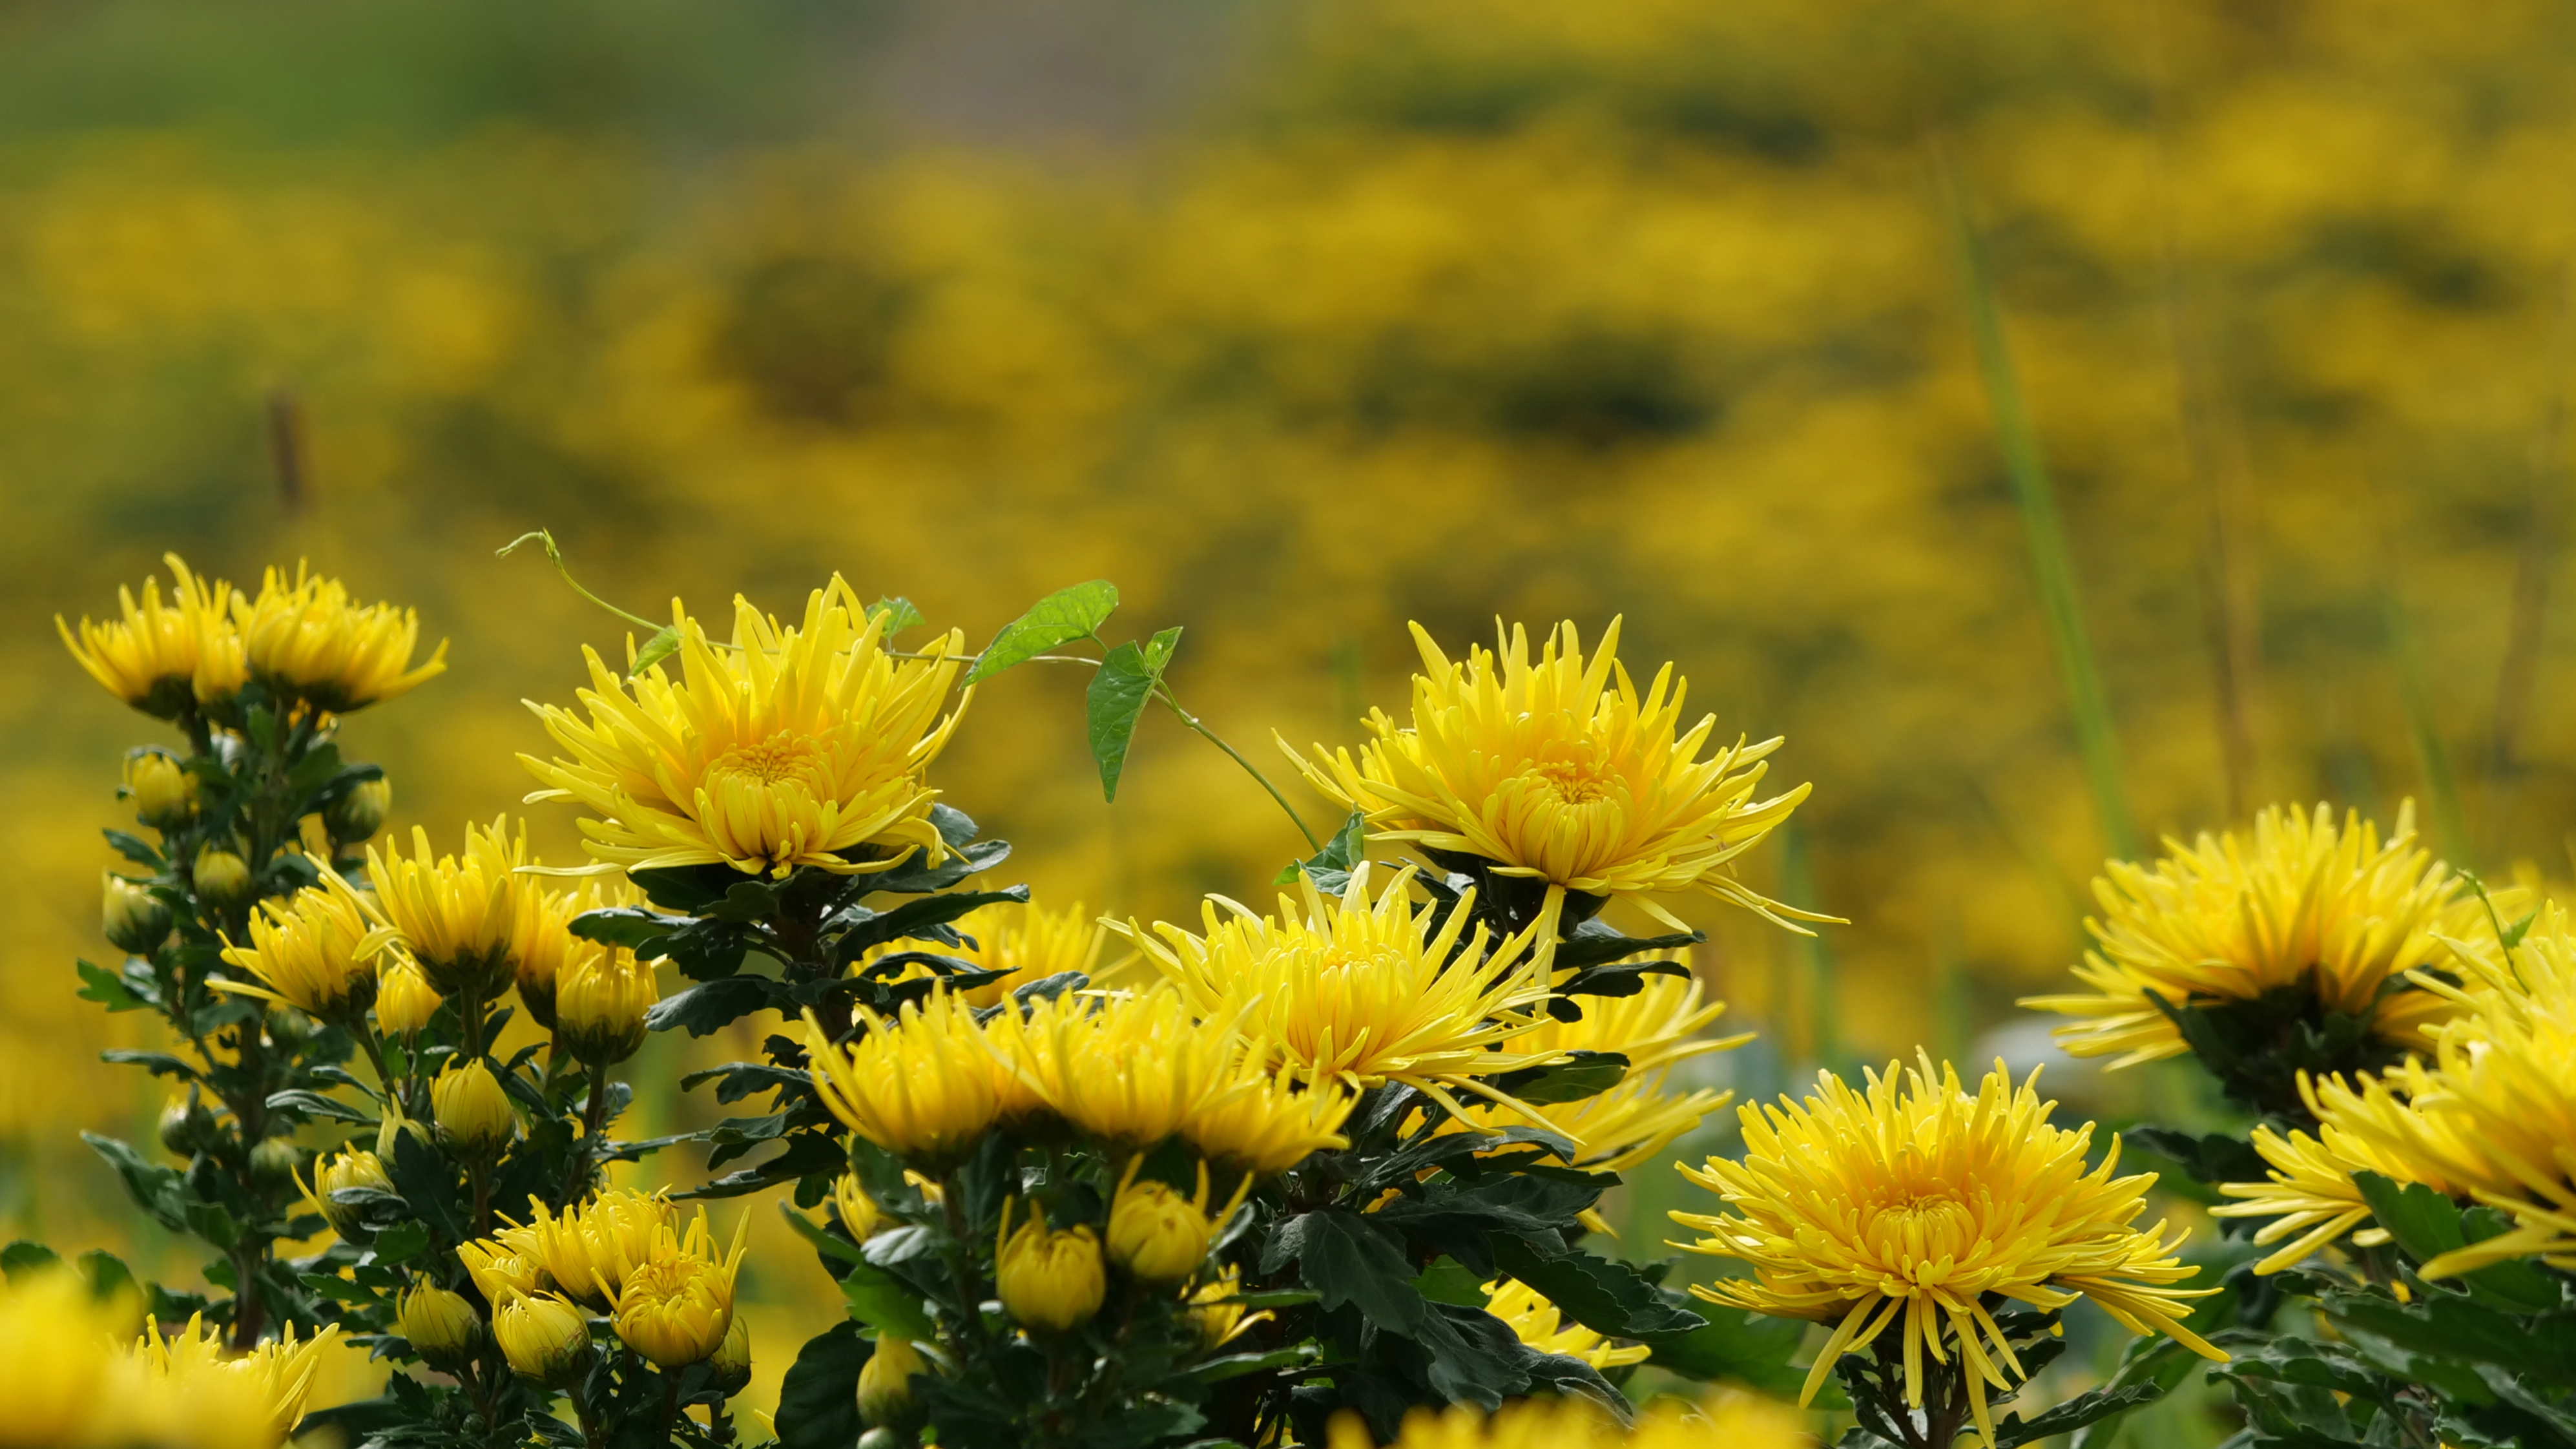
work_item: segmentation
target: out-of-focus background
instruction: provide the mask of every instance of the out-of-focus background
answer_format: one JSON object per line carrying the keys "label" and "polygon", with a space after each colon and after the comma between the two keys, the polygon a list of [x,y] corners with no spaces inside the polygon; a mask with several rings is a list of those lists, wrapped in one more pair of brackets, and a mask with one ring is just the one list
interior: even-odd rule
{"label": "out-of-focus background", "polygon": [[[1040,592],[1100,575],[1126,592],[1122,627],[1187,626],[1175,686],[1267,768],[1271,739],[1350,741],[1365,705],[1402,706],[1414,619],[1455,651],[1505,620],[1624,625],[1633,668],[1674,660],[1724,734],[1787,735],[1774,778],[1816,795],[1750,869],[1766,888],[1852,919],[1811,945],[1709,908],[1701,967],[1764,1038],[1732,1070],[1761,1088],[1812,1062],[2038,1047],[2009,1004],[2075,959],[2086,882],[2120,835],[2087,779],[1977,354],[1943,166],[1981,243],[2055,495],[2137,835],[2220,827],[2267,800],[2330,800],[2386,819],[2410,796],[2439,849],[2486,869],[2564,870],[2576,756],[2561,540],[2576,252],[2576,24],[2560,6],[2280,0],[1793,0],[816,3],[18,0],[0,6],[0,837],[0,1218],[67,1248],[120,1243],[185,1276],[74,1138],[81,1127],[148,1137],[152,1089],[93,1056],[132,1028],[73,998],[72,957],[104,950],[93,916],[119,753],[151,730],[85,681],[54,639],[50,615],[103,612],[169,548],[236,581],[305,556],[455,641],[447,676],[348,725],[345,747],[390,769],[399,828],[514,810],[544,736],[519,701],[569,699],[584,642],[619,651],[624,628],[503,541],[548,527],[590,587],[648,615],[676,594],[719,616],[734,590],[784,613],[835,569],[981,641]],[[985,689],[936,780],[1019,854],[1041,898],[1170,917],[1210,889],[1256,898],[1299,842],[1217,752],[1150,719],[1118,805],[1103,805],[1081,742],[1079,679],[1030,668]],[[796,1339],[831,1312],[821,1281],[781,1233],[754,1279],[766,1396]],[[575,853],[565,812],[531,807],[548,853]],[[688,1121],[706,1105],[647,1097],[646,1116]]]}

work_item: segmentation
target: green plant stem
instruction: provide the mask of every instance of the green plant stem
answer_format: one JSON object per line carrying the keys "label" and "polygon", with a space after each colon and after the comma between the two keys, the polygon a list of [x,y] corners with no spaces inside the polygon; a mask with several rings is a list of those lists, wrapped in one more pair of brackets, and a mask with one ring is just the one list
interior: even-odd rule
{"label": "green plant stem", "polygon": [[1290,818],[1311,850],[1320,852],[1324,846],[1277,787],[1232,746],[1204,724],[1202,720],[1182,707],[1167,686],[1157,681],[1155,696],[1189,729],[1219,748],[1257,782]]}
{"label": "green plant stem", "polygon": [[1980,370],[1993,414],[2004,468],[2025,527],[2044,622],[2067,696],[2078,749],[2105,841],[2114,855],[2133,860],[2140,854],[2140,837],[2129,805],[2113,717],[2078,605],[2074,568],[2028,403],[2010,356],[1993,283],[1965,194],[1946,150],[1936,136],[1931,147],[1933,165],[1961,271]]}

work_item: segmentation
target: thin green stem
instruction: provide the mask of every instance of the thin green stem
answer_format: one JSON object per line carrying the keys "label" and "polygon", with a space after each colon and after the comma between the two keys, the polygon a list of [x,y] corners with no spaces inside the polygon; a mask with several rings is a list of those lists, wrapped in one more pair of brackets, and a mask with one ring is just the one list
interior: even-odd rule
{"label": "thin green stem", "polygon": [[1157,681],[1154,695],[1189,729],[1216,746],[1235,762],[1258,783],[1290,818],[1311,850],[1321,852],[1322,843],[1278,788],[1231,745],[1180,705],[1167,686]]}
{"label": "thin green stem", "polygon": [[666,626],[628,611],[601,598],[579,583],[570,572],[559,546],[549,531],[540,529],[526,533],[496,550],[496,556],[505,557],[532,540],[540,542],[547,557],[554,564],[565,583],[586,600],[620,618],[646,629],[658,632]]}

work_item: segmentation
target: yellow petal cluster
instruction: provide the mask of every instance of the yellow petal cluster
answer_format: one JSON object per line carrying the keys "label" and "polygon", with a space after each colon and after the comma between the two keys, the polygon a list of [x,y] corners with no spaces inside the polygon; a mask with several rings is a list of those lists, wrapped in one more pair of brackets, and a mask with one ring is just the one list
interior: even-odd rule
{"label": "yellow petal cluster", "polygon": [[[174,582],[170,600],[164,603],[158,579],[146,579],[139,603],[130,589],[119,588],[119,617],[96,624],[84,616],[76,633],[58,614],[55,621],[64,643],[88,674],[124,702],[159,718],[172,718],[193,708],[211,689],[226,692],[227,660],[239,651],[228,615],[234,595],[230,585],[193,575],[176,553],[164,556]],[[212,664],[212,676],[201,685],[200,669]],[[237,690],[241,679],[232,677],[228,688]]]}
{"label": "yellow petal cluster", "polygon": [[167,830],[184,825],[195,816],[200,806],[198,782],[176,757],[157,749],[144,749],[128,755],[123,772],[123,793],[134,802],[138,818],[155,828]]}
{"label": "yellow petal cluster", "polygon": [[892,1021],[860,1008],[865,1030],[854,1042],[835,1046],[809,1012],[805,1030],[812,1077],[824,1106],[862,1138],[934,1173],[964,1158],[1011,1104],[1034,1098],[991,1047],[969,1007],[946,992],[933,992],[924,1001],[903,1003]]}
{"label": "yellow petal cluster", "polygon": [[2474,942],[2484,931],[2485,908],[2455,873],[2418,844],[2411,801],[2401,806],[2394,832],[2383,843],[2375,826],[2350,813],[2339,828],[2323,803],[2310,814],[2274,805],[2259,813],[2249,834],[2202,835],[2190,845],[2168,839],[2165,856],[2150,866],[2113,861],[2093,887],[2103,915],[2085,922],[2096,943],[2073,973],[2092,991],[2025,998],[2021,1005],[2081,1018],[2056,1031],[2068,1051],[2081,1057],[2121,1054],[2114,1068],[2180,1055],[2189,1049],[2154,997],[2173,1005],[2247,1001],[2284,987],[2307,990],[2329,1010],[2369,1016],[2380,1040],[2410,1050],[2430,1050],[2429,1027],[2456,1010],[2443,995],[2405,982],[2414,967],[2455,965],[2453,942]]}
{"label": "yellow petal cluster", "polygon": [[559,706],[533,706],[570,759],[521,758],[548,788],[540,796],[577,801],[596,817],[582,822],[592,855],[632,869],[722,863],[746,872],[786,872],[802,864],[840,873],[882,871],[917,853],[937,862],[946,849],[928,814],[935,796],[921,774],[943,749],[962,712],[940,716],[965,645],[961,632],[932,640],[921,659],[896,659],[884,646],[882,615],[871,619],[849,585],[836,575],[827,587],[811,593],[801,625],[785,626],[737,597],[733,641],[721,647],[673,601],[682,677],[676,684],[661,663],[623,678],[586,649],[593,685],[576,696],[587,718]]}
{"label": "yellow petal cluster", "polygon": [[334,1202],[331,1194],[344,1189],[369,1188],[391,1193],[392,1183],[378,1154],[356,1149],[346,1149],[335,1154],[316,1157],[310,1182],[298,1182],[307,1203],[323,1216],[335,1232],[347,1237],[362,1221],[357,1210]]}
{"label": "yellow petal cluster", "polygon": [[549,1029],[553,1029],[557,980],[567,961],[588,943],[573,935],[569,925],[575,917],[593,910],[637,905],[642,893],[622,877],[587,879],[570,890],[551,890],[531,885],[519,898],[519,918],[514,931],[514,975],[519,996],[533,1019]]}
{"label": "yellow petal cluster", "polygon": [[577,1380],[590,1348],[589,1322],[581,1307],[555,1293],[512,1295],[493,1304],[492,1332],[515,1374],[559,1388]]}
{"label": "yellow petal cluster", "polygon": [[430,1085],[433,1113],[441,1141],[455,1152],[469,1159],[488,1159],[497,1155],[517,1133],[516,1114],[505,1088],[482,1059],[451,1060]]}
{"label": "yellow petal cluster", "polygon": [[464,850],[459,855],[437,856],[424,829],[413,827],[413,856],[369,846],[368,870],[381,913],[391,926],[388,936],[406,948],[439,994],[490,997],[508,984],[515,973],[518,935],[525,912],[525,897],[536,889],[519,870],[530,863],[523,832],[511,832],[507,817],[496,817],[489,827],[468,825]]}
{"label": "yellow petal cluster", "polygon": [[1771,799],[1754,799],[1779,740],[1734,745],[1698,759],[1716,728],[1713,714],[1682,730],[1685,685],[1667,663],[1642,698],[1616,654],[1621,622],[1614,619],[1588,662],[1571,621],[1548,636],[1534,665],[1525,628],[1500,631],[1498,652],[1474,647],[1463,664],[1453,663],[1418,623],[1410,626],[1424,665],[1413,681],[1409,724],[1374,710],[1367,727],[1375,737],[1358,754],[1316,746],[1313,758],[1291,755],[1319,791],[1368,817],[1378,840],[1409,842],[1497,862],[1498,872],[1546,883],[1550,938],[1564,893],[1627,897],[1669,920],[1653,893],[1704,891],[1797,930],[1792,919],[1823,920],[1767,899],[1735,878],[1731,863],[1775,829],[1810,792],[1805,784]]}
{"label": "yellow petal cluster", "polygon": [[653,1257],[658,1244],[676,1228],[673,1208],[664,1195],[611,1188],[557,1215],[531,1197],[529,1221],[498,1230],[484,1249],[487,1258],[511,1257],[543,1274],[543,1285],[591,1307],[608,1307],[613,1293],[637,1267]]}
{"label": "yellow petal cluster", "polygon": [[1742,1107],[1743,1160],[1714,1159],[1684,1175],[1722,1197],[1726,1210],[1716,1215],[1671,1214],[1676,1223],[1708,1233],[1686,1250],[1745,1262],[1754,1275],[1691,1290],[1710,1302],[1835,1325],[1801,1395],[1807,1402],[1843,1353],[1867,1350],[1893,1324],[1900,1336],[1909,1404],[1922,1407],[1921,1362],[1961,1359],[1978,1428],[1991,1441],[1987,1387],[2010,1388],[2023,1370],[1982,1300],[1990,1294],[2048,1311],[2087,1297],[2134,1334],[2166,1333],[2207,1358],[2225,1357],[2182,1325],[2186,1299],[2215,1292],[2177,1287],[2197,1272],[2173,1255],[2180,1238],[2132,1228],[2154,1174],[2115,1177],[2118,1141],[2098,1169],[2086,1169],[2092,1127],[2070,1131],[2053,1126],[2032,1078],[2016,1088],[2000,1061],[1970,1095],[1953,1069],[1922,1057],[1914,1068],[1867,1073],[1865,1092],[1820,1072],[1817,1094],[1773,1108]]}
{"label": "yellow petal cluster", "polygon": [[2219,1192],[2238,1201],[2211,1208],[2212,1216],[2269,1218],[2253,1235],[2257,1247],[2291,1240],[2256,1263],[2257,1274],[2270,1274],[2292,1266],[2350,1232],[2356,1245],[2373,1246],[2389,1240],[2385,1229],[2363,1226],[2373,1215],[2352,1174],[2369,1170],[2401,1184],[2420,1182],[2455,1197],[2458,1192],[2395,1144],[2420,1144],[2443,1126],[2423,1119],[2377,1077],[2356,1082],[2302,1080],[2303,1095],[2320,1124],[2315,1135],[2296,1129],[2284,1135],[2267,1124],[2254,1128],[2252,1144],[2270,1169],[2265,1183],[2223,1183]]}
{"label": "yellow petal cluster", "polygon": [[1008,1314],[1024,1328],[1036,1333],[1063,1334],[1083,1326],[1097,1313],[1105,1296],[1106,1278],[1098,1235],[1087,1224],[1059,1230],[1049,1228],[1034,1211],[1015,1233],[1011,1226],[1013,1204],[1006,1200],[996,1240],[996,1293]]}
{"label": "yellow petal cluster", "polygon": [[[924,951],[967,961],[979,969],[1004,973],[1001,979],[959,994],[977,1009],[991,1007],[1022,985],[1073,971],[1095,979],[1106,938],[1105,928],[1079,902],[1059,911],[1024,903],[1001,902],[978,907],[956,921],[956,928],[968,939],[956,947],[927,939],[903,938],[869,950],[851,969],[854,975],[885,956],[908,951]],[[913,974],[928,974],[928,967],[919,967]]]}
{"label": "yellow petal cluster", "polygon": [[240,983],[218,983],[224,989],[283,1001],[326,1021],[364,1010],[376,994],[376,962],[363,951],[379,925],[367,901],[340,876],[325,867],[320,884],[301,890],[284,902],[264,899],[249,919],[249,946],[226,944],[221,959],[257,978],[265,990]]}
{"label": "yellow petal cluster", "polygon": [[1720,1391],[1695,1406],[1664,1399],[1643,1410],[1633,1427],[1623,1427],[1598,1406],[1577,1398],[1539,1398],[1514,1401],[1492,1415],[1462,1403],[1441,1410],[1417,1409],[1407,1414],[1396,1438],[1379,1447],[1357,1415],[1345,1414],[1332,1423],[1325,1449],[1719,1449],[1803,1449],[1814,1442],[1800,1416],[1768,1400]]}
{"label": "yellow petal cluster", "polygon": [[597,1068],[626,1060],[639,1049],[646,1035],[646,1015],[661,997],[654,968],[625,947],[575,940],[555,984],[554,1037],[577,1060]]}
{"label": "yellow petal cluster", "polygon": [[729,1251],[716,1248],[703,1207],[682,1233],[666,1223],[656,1234],[642,1261],[633,1266],[611,1292],[612,1324],[621,1341],[660,1368],[676,1370],[711,1358],[724,1344],[734,1322],[734,1294],[749,1218],[744,1216]]}
{"label": "yellow petal cluster", "polygon": [[443,1000],[416,963],[405,953],[390,952],[379,974],[375,1007],[378,1029],[384,1034],[410,1034],[425,1028],[433,1018]]}
{"label": "yellow petal cluster", "polygon": [[1614,1346],[1601,1334],[1578,1323],[1566,1322],[1557,1306],[1529,1286],[1509,1279],[1483,1284],[1487,1312],[1507,1325],[1521,1342],[1542,1352],[1576,1358],[1600,1370],[1641,1362],[1651,1356],[1652,1349],[1645,1345]]}
{"label": "yellow petal cluster", "polygon": [[1235,1021],[1244,1034],[1266,1045],[1274,1065],[1357,1090],[1397,1081],[1420,1089],[1455,1114],[1463,1111],[1453,1089],[1510,1101],[1473,1078],[1548,1061],[1551,1054],[1526,1045],[1545,1019],[1536,1010],[1550,992],[1543,962],[1529,955],[1532,932],[1492,943],[1468,900],[1439,923],[1410,900],[1411,870],[1397,872],[1381,892],[1371,893],[1372,870],[1364,862],[1338,897],[1326,897],[1301,874],[1302,902],[1283,896],[1278,917],[1265,917],[1219,896],[1203,906],[1203,934],[1159,922],[1150,933],[1122,926],[1196,1013]]}
{"label": "yellow petal cluster", "polygon": [[283,1444],[303,1417],[323,1351],[337,1340],[339,1329],[331,1326],[299,1342],[291,1324],[283,1336],[236,1357],[225,1354],[222,1331],[197,1315],[176,1335],[165,1338],[150,1321],[134,1353],[145,1371],[126,1431],[140,1430],[141,1442],[268,1449]]}
{"label": "yellow petal cluster", "polygon": [[321,712],[344,713],[400,696],[445,669],[446,641],[442,641],[426,663],[411,666],[420,633],[416,611],[383,603],[359,606],[341,581],[312,574],[300,563],[291,584],[281,569],[268,568],[258,595],[234,597],[235,627],[249,674],[282,698],[300,699]]}

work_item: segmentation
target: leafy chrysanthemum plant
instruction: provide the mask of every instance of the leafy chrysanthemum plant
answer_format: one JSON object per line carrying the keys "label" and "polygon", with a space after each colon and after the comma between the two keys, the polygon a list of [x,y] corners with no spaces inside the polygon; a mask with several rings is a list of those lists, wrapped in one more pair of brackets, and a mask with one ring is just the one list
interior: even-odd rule
{"label": "leafy chrysanthemum plant", "polygon": [[2184,1324],[2193,1299],[2217,1291],[2182,1287],[2198,1271],[2174,1255],[2181,1238],[2134,1226],[2154,1174],[2116,1175],[2117,1139],[2098,1164],[2088,1160],[2093,1131],[2057,1128],[2031,1080],[2015,1085],[2000,1061],[1971,1094],[1952,1069],[1923,1058],[1913,1068],[1868,1072],[1862,1091],[1824,1072],[1812,1097],[1738,1112],[1745,1144],[1742,1160],[1714,1159],[1684,1174],[1723,1200],[1718,1214],[1673,1213],[1676,1222],[1704,1233],[1688,1250],[1745,1263],[1752,1275],[1692,1289],[1705,1300],[1823,1324],[1831,1330],[1804,1383],[1802,1403],[1839,1372],[1867,1443],[1942,1449],[1972,1431],[1978,1444],[2005,1449],[2127,1411],[2147,1395],[2135,1390],[2094,1391],[2034,1419],[1997,1422],[1993,1413],[2063,1348],[2059,1312],[2086,1299],[2134,1334],[2167,1336],[2211,1360],[2227,1357]]}
{"label": "leafy chrysanthemum plant", "polygon": [[2264,809],[2249,831],[2167,842],[2167,855],[2150,866],[2113,861],[2093,886],[2103,914],[2086,922],[2095,944],[2074,972],[2090,991],[2026,998],[2022,1005],[2079,1018],[2056,1033],[2075,1056],[2112,1056],[2117,1068],[2193,1053],[2229,1094],[2259,1112],[2305,1125],[2298,1074],[2374,1072],[2430,1047],[2429,1028],[2458,1009],[2441,984],[2492,967],[2489,913],[2513,903],[2483,898],[2468,880],[2418,844],[2410,801],[2386,840],[2355,812],[2338,825],[2329,807]]}

